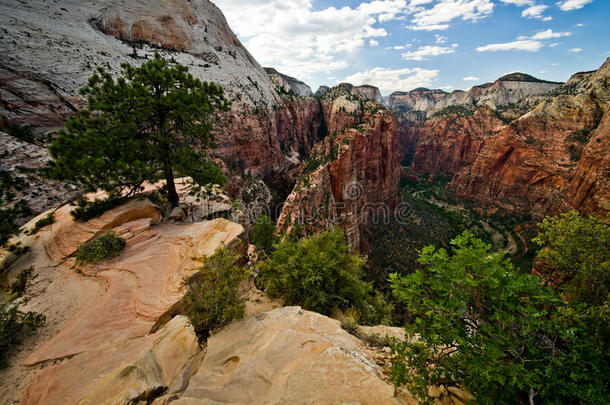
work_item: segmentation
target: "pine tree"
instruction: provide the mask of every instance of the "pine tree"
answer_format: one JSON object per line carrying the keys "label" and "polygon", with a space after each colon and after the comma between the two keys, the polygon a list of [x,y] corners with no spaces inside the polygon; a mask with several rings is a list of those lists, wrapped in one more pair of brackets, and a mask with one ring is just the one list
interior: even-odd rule
{"label": "pine tree", "polygon": [[139,189],[144,181],[155,181],[164,177],[167,183],[168,201],[171,206],[178,206],[179,200],[174,181],[175,173],[192,177],[195,183],[201,185],[210,183],[223,184],[226,180],[219,169],[210,160],[203,150],[214,145],[214,138],[212,133],[214,112],[228,108],[230,102],[224,97],[222,87],[213,83],[203,82],[193,77],[185,66],[179,65],[171,66],[156,53],[154,58],[138,67],[125,63],[117,80],[101,67],[89,80],[88,85],[80,91],[88,100],[88,108],[69,118],[66,125],[50,148],[52,159],[49,165],[49,174],[54,178],[74,181],[84,186],[87,191],[94,191],[101,188],[110,195],[134,194]]}

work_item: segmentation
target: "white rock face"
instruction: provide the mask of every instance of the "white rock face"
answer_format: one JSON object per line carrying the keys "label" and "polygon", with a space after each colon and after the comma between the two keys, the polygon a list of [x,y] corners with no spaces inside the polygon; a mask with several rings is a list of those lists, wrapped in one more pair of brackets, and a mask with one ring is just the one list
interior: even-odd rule
{"label": "white rock face", "polygon": [[7,102],[0,105],[0,114],[23,124],[37,123],[42,132],[52,132],[61,127],[67,114],[83,104],[77,93],[97,66],[116,72],[124,62],[137,65],[152,57],[155,50],[150,44],[135,50],[128,41],[148,41],[154,45],[162,45],[166,50],[158,49],[162,55],[189,67],[195,77],[221,84],[229,95],[241,94],[242,102],[252,105],[256,103],[277,103],[279,98],[272,83],[262,68],[233,34],[220,10],[211,2],[204,0],[179,0],[156,2],[137,0],[126,2],[118,0],[64,0],[60,2],[0,0],[0,18],[2,25],[0,32],[0,98]]}
{"label": "white rock face", "polygon": [[562,83],[547,82],[536,79],[530,76],[518,73],[514,73],[503,77],[495,82],[473,87],[467,91],[457,90],[451,93],[447,93],[441,90],[418,89],[408,92],[396,92],[391,94],[386,101],[387,106],[399,112],[406,112],[413,111],[426,113],[428,117],[450,106],[463,106],[467,108],[473,108],[481,106],[485,106],[495,109],[513,104],[531,96],[539,96],[547,93],[558,87]]}
{"label": "white rock face", "polygon": [[269,76],[271,80],[278,88],[282,89],[287,92],[291,90],[296,94],[303,97],[310,97],[314,95],[310,87],[305,83],[297,79],[283,74],[272,68],[265,67],[264,69]]}

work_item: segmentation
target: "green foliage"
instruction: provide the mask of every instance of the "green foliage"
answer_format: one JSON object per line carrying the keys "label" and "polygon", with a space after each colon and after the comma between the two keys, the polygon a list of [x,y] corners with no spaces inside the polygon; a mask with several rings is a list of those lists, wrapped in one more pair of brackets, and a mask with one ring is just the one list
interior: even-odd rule
{"label": "green foliage", "polygon": [[473,110],[471,107],[463,105],[455,105],[446,107],[440,111],[433,114],[431,118],[442,118],[453,115],[460,117],[469,116],[473,115]]}
{"label": "green foliage", "polygon": [[45,323],[45,316],[34,312],[30,312],[24,313],[18,310],[17,307],[7,302],[0,302],[0,368],[5,368],[9,365],[8,361],[11,353],[27,336],[31,335],[34,331]]}
{"label": "green foliage", "polygon": [[610,227],[597,217],[584,217],[573,210],[556,217],[547,217],[538,225],[542,232],[533,240],[543,248],[537,257],[554,273],[551,278],[559,281],[559,289],[573,302],[601,305],[607,300],[610,293]]}
{"label": "green foliage", "polygon": [[11,123],[6,117],[2,116],[0,119],[0,128],[9,134],[21,140],[29,143],[33,143],[35,139],[32,130],[32,126],[21,126],[17,124]]}
{"label": "green foliage", "polygon": [[210,334],[236,320],[243,318],[245,309],[243,300],[239,297],[239,288],[241,284],[248,276],[248,271],[238,265],[239,256],[234,248],[218,248],[213,256],[201,259],[202,265],[194,276],[184,281],[186,292],[183,301],[185,305],[185,311],[200,341],[205,341]]}
{"label": "green foliage", "polygon": [[76,221],[84,222],[100,216],[107,211],[120,205],[126,202],[126,198],[113,197],[109,197],[105,199],[95,199],[94,201],[90,201],[84,198],[79,198],[76,202],[76,207],[70,212]]}
{"label": "green foliage", "polygon": [[[490,246],[466,232],[452,241],[453,253],[430,246],[423,249],[419,261],[424,267],[407,276],[391,275],[391,283],[396,296],[416,318],[415,322],[405,327],[409,339],[419,335],[420,343],[397,342],[393,346],[393,381],[398,385],[408,383],[411,389],[423,400],[427,400],[427,386],[457,382],[475,395],[479,404],[514,403],[540,392],[545,383],[545,375],[551,365],[556,348],[553,339],[554,326],[549,320],[550,310],[556,299],[553,291],[543,287],[535,276],[517,273],[509,262],[499,254],[490,254]],[[416,374],[410,373],[408,368],[413,368]]]}
{"label": "green foliage", "polygon": [[22,296],[26,289],[27,281],[30,277],[35,267],[31,266],[22,270],[17,276],[14,282],[10,285],[9,289],[9,293],[12,298],[17,298]]}
{"label": "green foliage", "polygon": [[219,169],[210,162],[203,150],[215,142],[212,134],[214,115],[218,109],[227,109],[229,104],[224,95],[221,87],[213,83],[202,82],[188,73],[187,67],[181,65],[171,66],[156,53],[155,58],[137,67],[123,63],[119,78],[115,80],[112,75],[101,68],[90,78],[87,86],[80,92],[88,97],[88,109],[80,111],[77,116],[68,118],[67,125],[50,148],[52,159],[47,169],[51,177],[79,182],[88,192],[101,188],[113,197],[126,190],[135,193],[145,180],[155,181],[164,176],[168,184],[168,202],[174,206],[179,203],[173,180],[175,172],[191,177],[200,185],[225,180]]}
{"label": "green foliage", "polygon": [[78,262],[87,263],[98,263],[112,258],[118,256],[125,247],[126,243],[124,239],[119,237],[112,231],[108,231],[98,234],[81,245],[76,252],[76,257]]}
{"label": "green foliage", "polygon": [[279,241],[279,237],[276,232],[276,227],[274,222],[268,216],[264,215],[259,218],[252,230],[250,237],[252,243],[254,244],[258,251],[266,255],[272,254],[274,245]]}
{"label": "green foliage", "polygon": [[0,246],[4,246],[13,234],[17,233],[20,228],[18,224],[15,221],[16,216],[13,208],[9,208],[7,209],[0,209]]}
{"label": "green foliage", "polygon": [[382,296],[373,294],[372,285],[362,280],[363,268],[367,259],[356,255],[350,254],[342,230],[337,228],[297,241],[288,238],[276,246],[268,259],[261,263],[258,281],[264,290],[272,297],[282,297],[287,305],[299,305],[306,309],[329,315],[335,309],[346,310],[353,307],[360,313],[362,322],[367,323],[387,322],[390,318],[391,308]]}
{"label": "green foliage", "polygon": [[38,231],[44,227],[49,225],[55,222],[54,212],[51,212],[48,214],[43,218],[37,221],[36,222],[33,228],[28,231],[28,234],[32,235],[37,233]]}

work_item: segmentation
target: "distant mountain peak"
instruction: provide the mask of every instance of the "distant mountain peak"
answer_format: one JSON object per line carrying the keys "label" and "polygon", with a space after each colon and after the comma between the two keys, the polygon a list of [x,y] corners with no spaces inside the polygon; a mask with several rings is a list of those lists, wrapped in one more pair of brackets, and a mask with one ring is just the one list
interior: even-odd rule
{"label": "distant mountain peak", "polygon": [[518,72],[514,72],[503,76],[496,81],[497,82],[510,81],[523,82],[546,83],[561,84],[563,83],[547,81],[539,79],[527,74]]}

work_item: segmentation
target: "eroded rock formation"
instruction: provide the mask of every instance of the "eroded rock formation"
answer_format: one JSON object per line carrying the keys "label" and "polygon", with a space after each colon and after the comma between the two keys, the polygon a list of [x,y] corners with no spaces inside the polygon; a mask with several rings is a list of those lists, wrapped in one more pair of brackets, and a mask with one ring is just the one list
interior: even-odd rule
{"label": "eroded rock formation", "polygon": [[368,237],[361,238],[373,221],[389,218],[397,198],[401,156],[394,113],[373,101],[351,86],[340,85],[327,92],[321,101],[328,133],[325,139],[314,147],[310,160],[304,163],[300,178],[285,203],[278,222],[278,229],[290,232],[298,222],[307,234],[318,232],[333,224],[343,226],[351,248],[360,248],[365,252],[368,248]]}

